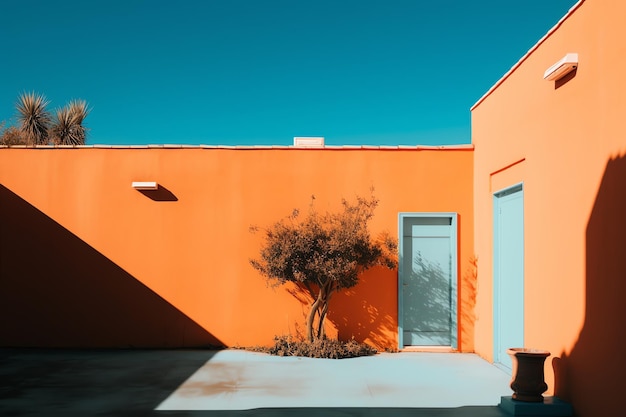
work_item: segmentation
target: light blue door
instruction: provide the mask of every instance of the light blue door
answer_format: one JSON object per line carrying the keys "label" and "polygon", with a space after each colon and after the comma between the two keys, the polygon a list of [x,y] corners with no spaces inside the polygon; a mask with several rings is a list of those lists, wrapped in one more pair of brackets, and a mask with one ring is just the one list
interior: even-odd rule
{"label": "light blue door", "polygon": [[456,215],[451,215],[416,217],[405,215],[401,220],[402,233],[401,244],[400,286],[401,324],[401,346],[456,346]]}
{"label": "light blue door", "polygon": [[495,195],[494,232],[494,362],[510,370],[512,361],[505,351],[510,347],[524,347],[524,216],[523,191],[522,186],[518,185]]}

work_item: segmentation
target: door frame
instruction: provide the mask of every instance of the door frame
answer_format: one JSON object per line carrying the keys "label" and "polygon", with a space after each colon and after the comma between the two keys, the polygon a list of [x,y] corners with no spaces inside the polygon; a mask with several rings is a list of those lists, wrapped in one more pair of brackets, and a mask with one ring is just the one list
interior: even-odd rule
{"label": "door frame", "polygon": [[399,349],[404,349],[403,332],[403,279],[404,275],[403,258],[404,235],[403,230],[405,220],[417,218],[449,218],[451,230],[451,266],[451,328],[451,343],[450,347],[454,349],[458,349],[458,213],[454,212],[400,212],[398,216],[398,278],[397,282],[398,286],[398,345]]}
{"label": "door frame", "polygon": [[[499,225],[499,215],[501,198],[520,192],[522,201],[522,228],[524,228],[524,184],[521,182],[493,193],[493,277],[493,301],[492,305],[493,315],[493,360],[494,364],[510,373],[512,371],[501,362],[499,345],[500,337],[500,327],[501,315],[500,308],[501,304],[500,295],[500,286],[501,280],[499,259],[500,261],[500,239],[499,234],[500,230]],[[522,328],[520,329],[522,340],[524,340],[524,313],[522,310]],[[522,269],[522,288],[524,285],[524,269]],[[522,307],[524,304],[525,295],[522,291]],[[524,231],[521,239],[525,240]],[[524,256],[524,251],[521,255]]]}

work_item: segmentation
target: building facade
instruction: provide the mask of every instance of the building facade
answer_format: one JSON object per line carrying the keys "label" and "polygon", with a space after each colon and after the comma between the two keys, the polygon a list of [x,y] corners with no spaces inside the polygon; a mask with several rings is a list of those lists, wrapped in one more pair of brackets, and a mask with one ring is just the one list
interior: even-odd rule
{"label": "building facade", "polygon": [[[626,273],[624,236],[626,232],[624,191],[626,187],[624,116],[626,112],[626,83],[623,76],[626,59],[626,28],[622,22],[626,12],[626,3],[616,0],[589,0],[580,2],[503,77],[472,109],[472,136],[475,147],[474,176],[475,249],[479,259],[475,349],[480,355],[505,367],[511,366],[504,349],[513,345],[549,350],[553,355],[546,363],[546,377],[551,392],[573,402],[577,416],[619,415],[620,379],[626,365],[617,352],[626,340],[626,331],[622,319],[626,310],[620,296],[626,288]],[[555,80],[544,80],[545,71],[569,53],[578,53],[578,68]]]}
{"label": "building facade", "polygon": [[[0,239],[0,306],[6,319],[0,331],[4,346],[107,347],[173,347],[214,345],[235,346],[270,345],[275,335],[301,335],[309,301],[290,286],[271,288],[248,261],[258,255],[263,236],[249,232],[250,226],[266,227],[297,209],[306,212],[313,194],[317,210],[339,210],[342,200],[369,195],[371,188],[380,202],[371,224],[373,234],[386,230],[403,242],[404,273],[377,268],[365,272],[359,285],[332,297],[327,334],[369,343],[381,349],[420,345],[441,345],[464,351],[473,350],[472,319],[465,311],[472,308],[472,284],[467,274],[473,254],[472,146],[437,149],[411,148],[325,148],[321,149],[275,148],[74,148],[0,149],[1,218]],[[426,314],[423,293],[445,291],[447,296],[438,298],[438,315]],[[436,273],[438,288],[416,277],[416,268],[424,268],[427,261]],[[158,190],[136,190],[132,182],[156,182]],[[425,253],[433,239],[441,245],[434,253]],[[428,231],[435,229],[448,235],[432,238]],[[421,266],[416,264],[417,253],[425,254]],[[402,237],[399,218],[409,234]]]}

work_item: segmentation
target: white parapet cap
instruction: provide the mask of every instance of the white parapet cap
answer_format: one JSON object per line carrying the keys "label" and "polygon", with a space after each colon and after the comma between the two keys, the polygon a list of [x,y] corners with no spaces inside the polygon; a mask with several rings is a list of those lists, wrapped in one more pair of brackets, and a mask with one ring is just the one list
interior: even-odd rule
{"label": "white parapet cap", "polygon": [[324,137],[294,137],[294,147],[317,148],[324,148]]}
{"label": "white parapet cap", "polygon": [[136,181],[132,182],[132,188],[139,190],[157,190],[158,186],[157,182],[153,181]]}

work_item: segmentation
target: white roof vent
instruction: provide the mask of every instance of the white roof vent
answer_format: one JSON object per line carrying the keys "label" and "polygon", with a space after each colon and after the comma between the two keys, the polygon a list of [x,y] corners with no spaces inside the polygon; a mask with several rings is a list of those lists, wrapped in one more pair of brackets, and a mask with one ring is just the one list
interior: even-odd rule
{"label": "white roof vent", "polygon": [[317,148],[324,147],[324,137],[294,137],[294,147],[313,148]]}

